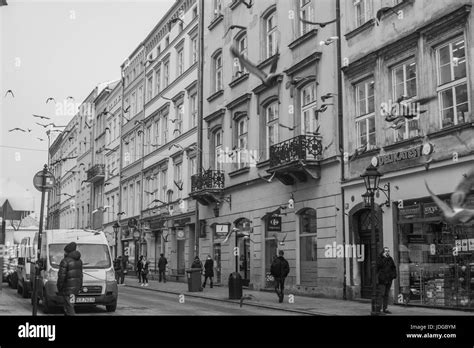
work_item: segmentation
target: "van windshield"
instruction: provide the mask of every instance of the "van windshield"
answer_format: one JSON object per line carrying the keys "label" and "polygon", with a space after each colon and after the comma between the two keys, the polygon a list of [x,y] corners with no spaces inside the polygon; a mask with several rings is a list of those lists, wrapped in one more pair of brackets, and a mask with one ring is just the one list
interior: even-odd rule
{"label": "van windshield", "polygon": [[[77,249],[80,253],[82,262],[85,269],[90,268],[107,268],[111,267],[111,263],[108,249],[108,245],[98,244],[77,244]],[[53,268],[58,268],[61,261],[64,257],[64,248],[67,244],[49,244],[49,257],[50,263]]]}

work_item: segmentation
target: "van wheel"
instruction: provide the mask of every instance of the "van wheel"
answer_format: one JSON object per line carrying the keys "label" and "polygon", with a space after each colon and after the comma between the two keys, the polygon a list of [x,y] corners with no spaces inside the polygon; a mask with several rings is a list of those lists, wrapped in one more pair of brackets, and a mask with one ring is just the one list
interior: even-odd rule
{"label": "van wheel", "polygon": [[117,303],[118,302],[114,302],[114,303],[110,305],[106,305],[106,311],[109,312],[114,312],[116,311]]}

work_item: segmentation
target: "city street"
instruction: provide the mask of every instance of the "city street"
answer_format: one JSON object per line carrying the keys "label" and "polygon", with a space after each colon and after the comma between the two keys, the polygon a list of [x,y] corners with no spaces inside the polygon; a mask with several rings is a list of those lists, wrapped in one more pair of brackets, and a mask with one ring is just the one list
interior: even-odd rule
{"label": "city street", "polygon": [[[234,316],[243,315],[247,316],[252,315],[302,315],[281,310],[275,310],[246,306],[240,308],[238,304],[229,303],[218,301],[199,298],[185,297],[184,303],[180,303],[180,299],[178,295],[152,291],[147,291],[144,289],[124,286],[119,288],[119,301],[116,312],[112,313],[107,313],[104,306],[86,307],[76,309],[77,315],[137,315],[141,316],[148,315],[201,315],[205,316],[214,315],[221,315]],[[4,283],[0,297],[0,315],[31,315],[31,300],[21,298],[14,289],[10,288]],[[62,309],[59,308],[55,313],[49,315],[62,315]],[[40,304],[38,312],[38,316],[44,316]]]}

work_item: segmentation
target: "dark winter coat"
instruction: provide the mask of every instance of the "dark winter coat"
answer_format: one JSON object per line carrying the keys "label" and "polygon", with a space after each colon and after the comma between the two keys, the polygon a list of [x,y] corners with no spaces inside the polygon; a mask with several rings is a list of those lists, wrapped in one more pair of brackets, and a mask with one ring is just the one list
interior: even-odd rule
{"label": "dark winter coat", "polygon": [[142,264],[143,265],[141,270],[142,274],[147,275],[149,272],[149,262],[147,262],[143,264],[143,261]]}
{"label": "dark winter coat", "polygon": [[143,260],[144,259],[140,259],[137,263],[137,271],[140,272],[141,272],[141,269],[142,271],[144,265]]}
{"label": "dark winter coat", "polygon": [[290,271],[289,264],[286,259],[282,256],[278,256],[273,262],[271,266],[271,275],[275,277],[276,278],[286,278]]}
{"label": "dark winter coat", "polygon": [[68,295],[73,294],[77,295],[82,287],[83,281],[83,267],[82,262],[80,259],[81,255],[79,251],[75,250],[67,254],[65,254],[65,258],[60,262],[58,274],[57,287],[59,293],[63,295]]}
{"label": "dark winter coat", "polygon": [[164,271],[166,270],[166,266],[168,262],[167,259],[163,256],[162,258],[161,256],[158,262],[158,267],[159,271]]}
{"label": "dark winter coat", "polygon": [[120,258],[121,259],[116,259],[114,262],[114,269],[117,273],[118,272],[122,271],[123,267],[122,263],[122,259]]}
{"label": "dark winter coat", "polygon": [[203,266],[202,262],[198,259],[197,260],[195,259],[192,264],[191,267],[192,268],[197,268],[202,269],[203,267]]}
{"label": "dark winter coat", "polygon": [[389,284],[392,280],[396,278],[396,267],[392,257],[391,256],[385,257],[382,252],[377,259],[376,267],[378,279],[378,284]]}
{"label": "dark winter coat", "polygon": [[214,270],[214,261],[211,259],[207,259],[205,262],[204,266],[205,272],[205,276],[208,277],[213,277],[214,275],[213,268]]}

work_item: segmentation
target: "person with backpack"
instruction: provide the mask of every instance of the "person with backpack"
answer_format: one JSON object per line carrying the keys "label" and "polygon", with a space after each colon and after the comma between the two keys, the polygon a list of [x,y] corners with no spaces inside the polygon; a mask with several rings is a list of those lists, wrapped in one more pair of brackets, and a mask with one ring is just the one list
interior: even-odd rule
{"label": "person with backpack", "polygon": [[166,276],[165,274],[166,270],[166,266],[168,262],[163,253],[161,253],[160,256],[160,258],[158,262],[159,278],[159,282],[161,282],[163,278],[163,281],[165,284],[166,282]]}
{"label": "person with backpack", "polygon": [[275,258],[271,266],[271,274],[275,280],[275,290],[279,298],[279,303],[283,303],[284,293],[284,286],[285,280],[290,270],[289,264],[283,256],[284,254],[283,250],[279,250],[279,257]]}

